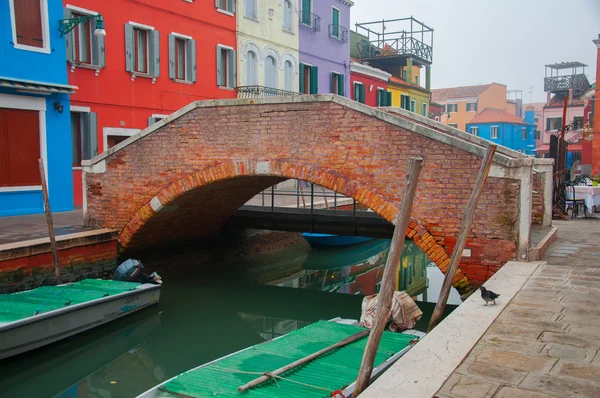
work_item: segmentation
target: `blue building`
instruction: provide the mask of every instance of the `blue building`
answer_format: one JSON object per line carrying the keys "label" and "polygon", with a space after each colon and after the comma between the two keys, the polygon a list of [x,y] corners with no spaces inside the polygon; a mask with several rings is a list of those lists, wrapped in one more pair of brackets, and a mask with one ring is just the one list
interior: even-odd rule
{"label": "blue building", "polygon": [[531,110],[526,111],[524,120],[503,110],[491,108],[485,108],[467,124],[467,132],[485,139],[531,156],[535,156],[535,140],[534,133],[535,129],[534,112]]}
{"label": "blue building", "polygon": [[66,50],[65,41],[59,31],[59,20],[63,18],[63,8],[61,0],[0,0],[0,216],[38,213],[43,212],[43,200],[38,162],[39,157],[44,160],[52,211],[65,211],[73,209],[73,192],[71,147],[78,144],[72,142],[71,136],[69,95],[77,88],[67,84]]}

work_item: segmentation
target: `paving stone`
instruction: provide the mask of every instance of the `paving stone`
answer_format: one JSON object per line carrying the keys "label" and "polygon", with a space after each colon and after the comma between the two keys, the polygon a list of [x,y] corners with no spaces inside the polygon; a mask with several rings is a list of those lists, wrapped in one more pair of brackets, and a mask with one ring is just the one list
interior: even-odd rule
{"label": "paving stone", "polygon": [[519,351],[525,353],[537,354],[545,347],[547,343],[536,341],[535,339],[517,338],[513,338],[509,336],[490,334],[492,333],[486,333],[479,342],[487,346],[499,348],[512,351]]}
{"label": "paving stone", "polygon": [[500,323],[495,322],[487,331],[494,334],[502,335],[506,335],[514,337],[518,337],[536,339],[545,331],[541,328],[529,328],[525,326],[517,326],[512,324]]}
{"label": "paving stone", "polygon": [[581,397],[598,398],[600,395],[600,385],[585,381],[568,378],[562,378],[554,376],[549,376],[533,374],[529,374],[519,386],[520,388],[527,389],[562,397]]}
{"label": "paving stone", "polygon": [[569,345],[583,348],[596,349],[600,348],[600,342],[598,338],[592,336],[580,335],[576,335],[572,333],[544,332],[540,337],[540,340],[545,342],[562,344],[565,345]]}
{"label": "paving stone", "polygon": [[492,398],[552,398],[552,396],[545,394],[528,390],[525,390],[520,388],[508,386],[502,386]]}
{"label": "paving stone", "polygon": [[578,347],[553,343],[548,343],[540,352],[540,354],[544,354],[549,356],[555,358],[573,361],[581,361],[590,362],[593,358],[596,352],[595,350],[584,349]]}
{"label": "paving stone", "polygon": [[[591,364],[585,364],[574,362],[560,360],[551,372],[561,377],[568,377],[580,379],[588,380],[592,382],[600,382],[600,366],[595,365]],[[600,389],[599,394],[600,396]]]}
{"label": "paving stone", "polygon": [[482,378],[494,380],[510,384],[517,385],[527,376],[527,372],[507,368],[498,366],[479,363],[473,363],[468,366],[468,371],[469,375],[477,376]]}
{"label": "paving stone", "polygon": [[536,356],[528,354],[487,347],[476,357],[475,362],[482,362],[528,372],[540,372],[545,369],[550,369],[556,361],[556,359],[548,357]]}
{"label": "paving stone", "polygon": [[510,317],[514,318],[518,318],[526,320],[546,321],[550,320],[555,313],[554,311],[545,311],[534,308],[524,308],[516,306],[511,306],[511,308],[505,309],[501,316],[503,318]]}
{"label": "paving stone", "polygon": [[[556,322],[552,321],[537,321],[539,320],[528,321],[524,326],[523,322],[521,318],[508,317],[498,318],[496,322],[503,324],[509,324],[517,326],[517,325],[534,329],[546,331],[562,332],[568,327],[567,323]],[[539,335],[534,338],[537,339]]]}
{"label": "paving stone", "polygon": [[467,376],[454,374],[441,389],[439,393],[459,398],[471,398],[482,397],[480,398],[491,396],[499,386],[499,383],[491,382]]}

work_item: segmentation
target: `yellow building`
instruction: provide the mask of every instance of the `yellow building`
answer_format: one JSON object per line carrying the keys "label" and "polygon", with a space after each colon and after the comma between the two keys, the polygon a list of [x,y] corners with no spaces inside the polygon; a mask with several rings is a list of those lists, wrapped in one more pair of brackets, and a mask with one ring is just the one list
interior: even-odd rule
{"label": "yellow building", "polygon": [[400,107],[426,117],[429,117],[429,112],[430,92],[426,89],[415,84],[411,84],[404,80],[400,79],[393,75],[388,81],[388,91],[392,93],[392,106],[396,107]]}

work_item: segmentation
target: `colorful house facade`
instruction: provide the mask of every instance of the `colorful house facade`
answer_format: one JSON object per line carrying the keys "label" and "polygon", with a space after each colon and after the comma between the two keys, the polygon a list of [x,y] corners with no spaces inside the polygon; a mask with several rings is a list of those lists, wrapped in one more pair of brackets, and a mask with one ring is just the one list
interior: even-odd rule
{"label": "colorful house facade", "polygon": [[63,70],[66,62],[69,82],[80,88],[72,98],[71,118],[73,149],[71,157],[76,205],[82,205],[82,182],[80,162],[106,150],[193,101],[220,98],[235,98],[237,57],[236,52],[236,12],[233,0],[218,0],[214,2],[156,0],[150,3],[121,0],[110,2],[100,2],[92,0],[64,0],[64,17],[103,16],[106,38],[95,36],[96,19],[92,18],[77,25],[66,37],[66,52],[61,48]]}
{"label": "colorful house facade", "polygon": [[276,95],[282,94],[278,90],[290,92],[298,92],[299,48],[298,8],[297,0],[238,0],[237,5],[237,45],[239,49],[237,83],[239,97],[251,96]]}
{"label": "colorful house facade", "polygon": [[351,61],[350,66],[351,99],[372,107],[385,106],[389,106],[390,94],[387,89],[388,85],[388,81],[391,75],[384,71],[355,61]]}
{"label": "colorful house facade", "polygon": [[59,20],[63,18],[62,2],[56,0],[4,0],[0,4],[0,216],[40,213],[44,211],[38,158],[44,161],[51,211],[67,211],[73,209],[73,188],[70,163],[71,147],[70,122],[69,118],[70,94],[75,92],[76,87],[68,84],[65,63],[65,41],[59,31]]}
{"label": "colorful house facade", "polygon": [[353,2],[348,0],[301,0],[301,9],[299,13],[300,85],[300,93],[332,93],[344,96],[350,97],[350,39],[349,35],[350,13]]}
{"label": "colorful house facade", "polygon": [[526,111],[525,121],[503,109],[485,108],[474,117],[467,125],[467,132],[498,144],[529,155],[535,156],[535,144],[534,133],[535,129],[534,116],[534,112],[530,110]]}

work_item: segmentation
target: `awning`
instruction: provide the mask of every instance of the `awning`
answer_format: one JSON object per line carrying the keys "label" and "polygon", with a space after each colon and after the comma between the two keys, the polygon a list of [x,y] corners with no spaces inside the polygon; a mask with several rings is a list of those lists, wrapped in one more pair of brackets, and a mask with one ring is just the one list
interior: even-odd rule
{"label": "awning", "polygon": [[66,94],[74,94],[78,86],[42,82],[26,80],[10,78],[0,76],[0,87],[6,87],[14,89],[18,92],[38,93],[47,95],[55,93]]}

